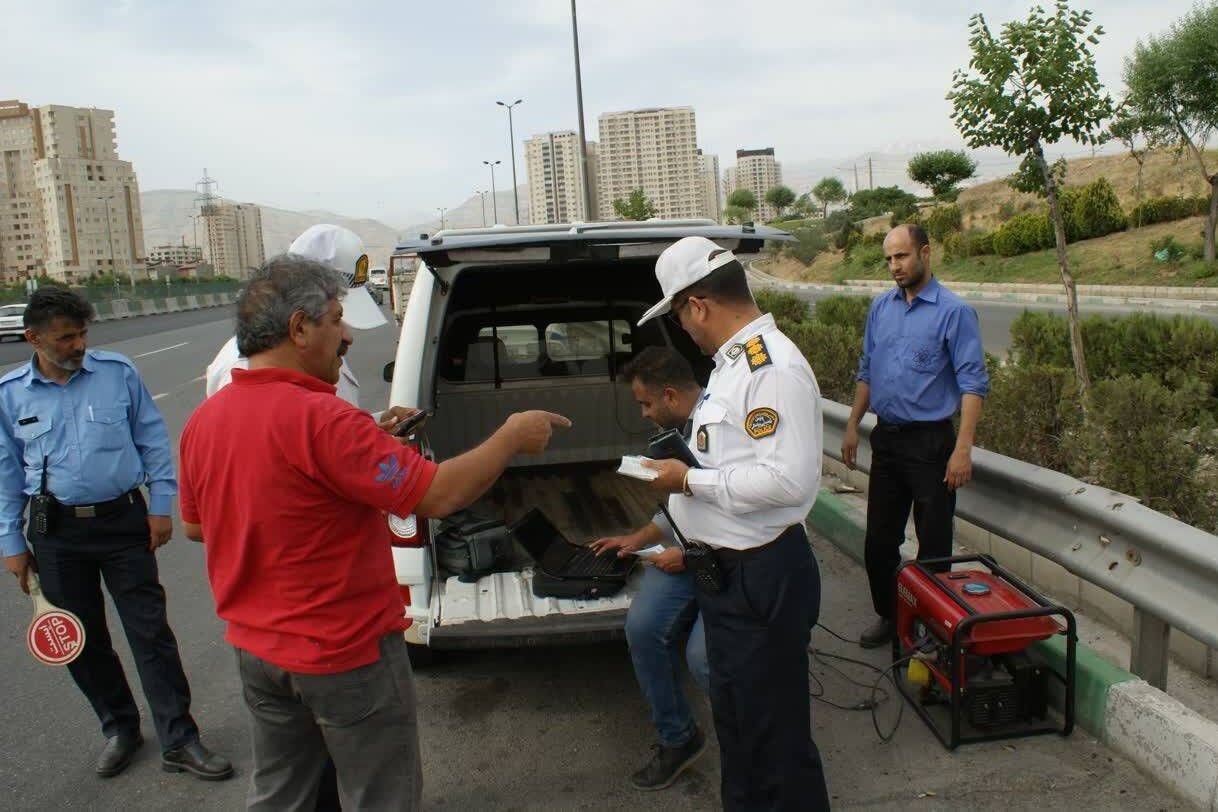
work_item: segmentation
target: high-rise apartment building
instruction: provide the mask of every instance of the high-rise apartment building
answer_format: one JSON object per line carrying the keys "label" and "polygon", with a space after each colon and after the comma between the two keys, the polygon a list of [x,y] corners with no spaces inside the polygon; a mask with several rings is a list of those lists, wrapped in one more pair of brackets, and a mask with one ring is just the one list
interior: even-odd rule
{"label": "high-rise apartment building", "polygon": [[208,256],[216,274],[238,279],[247,278],[251,270],[255,269],[265,261],[265,253],[260,210],[255,204],[236,204],[215,198],[205,202],[202,208],[202,217],[205,223],[207,236]]}
{"label": "high-rise apartment building", "polygon": [[0,271],[9,280],[44,274],[61,281],[76,282],[95,274],[113,272],[123,275],[143,268],[144,250],[138,186],[132,164],[118,158],[112,110],[57,106],[31,107],[17,100],[0,101],[0,237]]}
{"label": "high-rise apartment building", "polygon": [[699,217],[703,214],[702,191],[697,145],[695,113],[692,107],[649,109],[602,114],[599,118],[598,179],[600,220],[616,220],[612,201],[627,198],[633,190],[641,188],[656,209],[657,216],[665,218]]}
{"label": "high-rise apartment building", "polygon": [[713,219],[718,222],[722,220],[722,210],[719,163],[718,155],[704,154],[700,148],[698,154],[700,179],[702,198],[702,216]]}
{"label": "high-rise apartment building", "polygon": [[[588,222],[595,219],[596,211],[590,217],[586,210],[584,190],[579,163],[579,137],[573,130],[536,135],[524,141],[526,166],[529,188],[530,224]],[[597,142],[587,142],[588,177],[592,190],[591,200],[597,201],[596,186]]]}
{"label": "high-rise apartment building", "polygon": [[725,175],[725,194],[730,197],[731,193],[738,189],[747,189],[755,195],[758,205],[752,216],[756,222],[765,222],[775,219],[778,213],[772,206],[765,202],[765,195],[772,187],[782,184],[781,165],[774,159],[774,148],[770,148],[747,150],[743,149],[736,151],[736,166],[728,169]]}

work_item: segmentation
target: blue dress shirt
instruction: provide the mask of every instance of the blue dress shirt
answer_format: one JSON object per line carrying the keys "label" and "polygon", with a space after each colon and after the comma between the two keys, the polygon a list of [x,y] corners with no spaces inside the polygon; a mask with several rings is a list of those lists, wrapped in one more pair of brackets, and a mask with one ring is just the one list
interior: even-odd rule
{"label": "blue dress shirt", "polygon": [[47,457],[48,488],[60,502],[71,505],[89,505],[111,500],[146,483],[150,492],[149,514],[169,516],[177,489],[166,426],[160,413],[132,362],[118,353],[88,349],[81,368],[63,386],[43,376],[32,361],[0,377],[0,555],[15,555],[27,550],[22,532],[27,499],[40,490],[43,461]]}
{"label": "blue dress shirt", "polygon": [[909,304],[901,287],[884,293],[873,299],[867,320],[857,379],[870,385],[870,406],[881,421],[892,423],[935,421],[950,418],[958,409],[962,394],[971,393],[984,398],[988,392],[989,382],[976,312],[933,277]]}

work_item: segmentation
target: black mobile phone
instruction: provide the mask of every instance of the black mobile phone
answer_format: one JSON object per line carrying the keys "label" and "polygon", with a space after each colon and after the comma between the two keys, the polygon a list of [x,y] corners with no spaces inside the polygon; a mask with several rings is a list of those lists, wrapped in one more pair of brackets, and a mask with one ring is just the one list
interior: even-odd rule
{"label": "black mobile phone", "polygon": [[432,415],[431,411],[419,411],[409,417],[404,419],[395,426],[393,430],[393,436],[398,437],[403,437],[408,435]]}

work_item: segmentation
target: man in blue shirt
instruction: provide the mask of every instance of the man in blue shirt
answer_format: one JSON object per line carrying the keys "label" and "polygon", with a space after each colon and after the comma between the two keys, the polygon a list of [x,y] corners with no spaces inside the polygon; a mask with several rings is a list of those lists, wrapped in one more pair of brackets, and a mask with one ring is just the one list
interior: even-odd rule
{"label": "man in blue shirt", "polygon": [[[85,626],[85,648],[67,668],[99,717],[107,743],[95,764],[98,775],[111,778],[124,770],[143,741],[138,710],[109,634],[99,580],[104,579],[126,632],[163,751],[162,767],[169,772],[189,771],[204,779],[219,780],[232,776],[232,764],[204,747],[189,711],[190,690],[167,618],[165,594],[158,578],[155,550],[169,541],[172,533],[171,511],[176,485],[165,423],[131,361],[116,353],[87,349],[88,323],[94,315],[91,305],[80,296],[63,288],[47,287],[34,293],[24,314],[25,336],[36,352],[30,362],[0,377],[0,548],[6,568],[28,593],[27,574],[36,569],[45,595],[53,603],[78,614]],[[49,494],[45,529],[32,521],[28,537],[33,559],[22,534],[25,510],[31,496]],[[147,506],[140,486],[148,485]]]}
{"label": "man in blue shirt", "polygon": [[[852,469],[856,461],[859,422],[870,407],[877,414],[877,424],[870,437],[872,457],[868,494],[865,563],[874,607],[879,619],[859,637],[861,645],[869,648],[884,645],[892,639],[896,571],[911,504],[921,560],[951,556],[955,492],[972,478],[971,453],[976,427],[989,386],[977,315],[973,309],[939,283],[930,272],[930,241],[921,226],[904,225],[894,228],[884,240],[884,254],[897,288],[877,296],[870,307],[857,376],[856,394],[842,444],[843,462]],[[953,429],[951,418],[960,410],[959,435]]]}

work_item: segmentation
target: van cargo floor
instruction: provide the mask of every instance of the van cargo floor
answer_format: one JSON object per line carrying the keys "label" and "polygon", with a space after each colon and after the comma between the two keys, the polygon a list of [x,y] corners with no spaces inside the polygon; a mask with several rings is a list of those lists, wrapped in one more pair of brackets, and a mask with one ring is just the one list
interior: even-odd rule
{"label": "van cargo floor", "polygon": [[[602,536],[624,534],[643,525],[654,515],[659,499],[644,483],[616,474],[616,460],[613,464],[550,466],[509,470],[478,505],[485,511],[497,513],[510,524],[532,508],[540,508],[557,528],[573,543],[583,544]],[[474,583],[462,583],[455,575],[438,584],[432,600],[438,602],[438,625],[452,627],[463,623],[480,622],[502,626],[502,634],[511,635],[513,626],[496,622],[517,620],[531,626],[534,619],[547,618],[549,633],[562,633],[567,625],[578,629],[586,626],[593,614],[612,613],[618,626],[637,588],[637,570],[624,589],[612,597],[588,600],[538,598],[532,594],[532,560],[520,549],[517,570],[486,575]]]}

